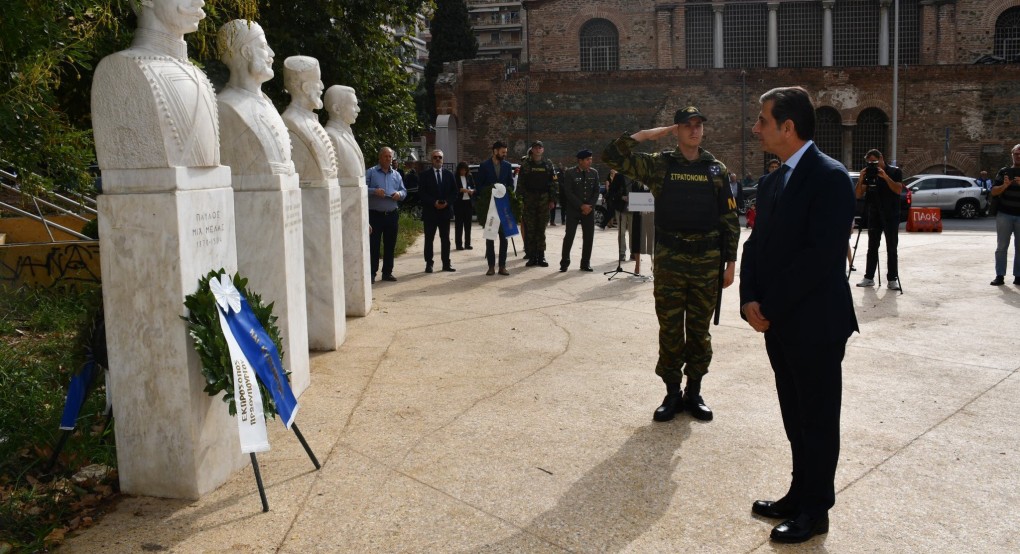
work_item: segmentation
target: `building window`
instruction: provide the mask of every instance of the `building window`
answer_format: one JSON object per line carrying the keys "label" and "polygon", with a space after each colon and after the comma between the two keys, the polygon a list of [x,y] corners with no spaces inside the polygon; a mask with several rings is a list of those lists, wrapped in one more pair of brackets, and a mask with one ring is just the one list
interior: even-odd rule
{"label": "building window", "polygon": [[837,160],[842,159],[843,137],[841,119],[840,115],[837,110],[831,107],[821,107],[816,110],[815,142],[820,151]]}
{"label": "building window", "polygon": [[1015,7],[1004,11],[996,20],[994,42],[994,54],[1008,61],[1019,61],[1020,53],[1020,7]]}
{"label": "building window", "polygon": [[822,65],[823,13],[821,4],[817,2],[789,2],[778,5],[778,61],[780,67],[818,67]]}
{"label": "building window", "polygon": [[846,0],[835,3],[833,10],[834,44],[834,66],[874,66],[878,64],[878,48],[879,10],[874,0]]}
{"label": "building window", "polygon": [[851,166],[863,167],[865,155],[870,149],[877,149],[885,155],[886,149],[888,118],[884,112],[876,108],[869,108],[864,110],[859,114],[854,132],[852,157]]}
{"label": "building window", "polygon": [[711,4],[687,4],[685,11],[685,44],[687,55],[687,68],[712,68],[713,42],[713,16]]}
{"label": "building window", "polygon": [[[900,64],[915,65],[920,64],[920,25],[918,0],[900,0],[899,4],[900,14],[900,45],[899,60]],[[893,63],[894,36],[890,36],[890,63]],[[891,7],[889,12],[890,24],[890,29],[893,29],[895,14]]]}
{"label": "building window", "polygon": [[723,13],[723,41],[724,67],[765,67],[767,63],[767,31],[768,14],[767,3],[740,3],[727,5]]}
{"label": "building window", "polygon": [[616,28],[610,21],[603,19],[591,19],[580,30],[580,58],[582,71],[608,71],[618,69],[618,33]]}

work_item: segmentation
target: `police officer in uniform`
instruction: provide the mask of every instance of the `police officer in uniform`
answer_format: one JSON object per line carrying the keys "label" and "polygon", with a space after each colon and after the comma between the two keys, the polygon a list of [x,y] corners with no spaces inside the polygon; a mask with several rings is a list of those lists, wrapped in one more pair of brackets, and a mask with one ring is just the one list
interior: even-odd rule
{"label": "police officer in uniform", "polygon": [[[733,282],[739,231],[739,224],[724,165],[701,147],[706,117],[695,107],[689,106],[676,112],[673,125],[626,134],[609,144],[603,152],[602,160],[625,175],[648,185],[655,199],[655,219],[654,294],[659,325],[659,354],[656,371],[665,383],[668,394],[652,416],[655,421],[668,421],[685,408],[694,418],[708,422],[714,415],[701,398],[701,383],[712,358],[710,320],[717,303],[721,264],[725,262],[721,285],[726,288]],[[674,134],[679,144],[675,150],[652,154],[633,152],[638,143],[662,138]],[[687,377],[687,387],[681,392],[681,383],[684,373]]]}
{"label": "police officer in uniform", "polygon": [[582,227],[583,242],[580,271],[593,272],[590,261],[594,235],[595,215],[594,210],[599,194],[599,179],[597,170],[591,168],[593,155],[592,151],[586,149],[577,153],[577,165],[564,171],[562,176],[561,193],[561,205],[566,215],[565,230],[559,271],[565,272],[570,265],[570,253],[578,224]]}
{"label": "police officer in uniform", "polygon": [[549,211],[554,208],[555,203],[552,199],[558,194],[555,170],[550,160],[543,158],[544,146],[541,141],[536,141],[531,144],[530,154],[521,161],[518,182],[518,191],[524,193],[522,221],[525,232],[525,250],[530,256],[525,266],[535,266],[548,267],[550,263],[545,259],[546,241],[545,234]]}

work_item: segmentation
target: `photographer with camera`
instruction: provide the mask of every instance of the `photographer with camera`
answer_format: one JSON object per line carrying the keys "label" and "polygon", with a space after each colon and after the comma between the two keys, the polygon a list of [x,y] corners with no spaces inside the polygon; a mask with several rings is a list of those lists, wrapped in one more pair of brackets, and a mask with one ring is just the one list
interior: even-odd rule
{"label": "photographer with camera", "polygon": [[1005,282],[1007,255],[1011,240],[1014,236],[1014,257],[1012,271],[1014,277],[1013,284],[1020,285],[1020,143],[1011,148],[1012,166],[1001,168],[996,177],[990,195],[993,201],[996,221],[997,246],[994,257],[996,277],[990,284],[994,286],[1002,286]]}
{"label": "photographer with camera", "polygon": [[867,164],[861,171],[856,187],[856,197],[865,199],[864,215],[867,219],[868,233],[868,245],[865,276],[856,286],[861,287],[871,287],[875,285],[874,277],[878,263],[878,250],[883,233],[886,238],[887,260],[887,287],[892,290],[901,290],[898,275],[897,250],[899,222],[900,195],[903,187],[902,180],[902,171],[898,167],[887,165],[881,152],[873,148],[864,156]]}

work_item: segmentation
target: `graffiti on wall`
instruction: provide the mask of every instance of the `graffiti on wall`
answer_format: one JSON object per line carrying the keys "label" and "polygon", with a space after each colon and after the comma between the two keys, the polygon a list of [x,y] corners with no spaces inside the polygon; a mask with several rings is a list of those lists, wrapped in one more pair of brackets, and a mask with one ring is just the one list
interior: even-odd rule
{"label": "graffiti on wall", "polygon": [[7,286],[68,287],[100,284],[100,262],[99,243],[95,241],[13,245],[0,247],[0,283]]}

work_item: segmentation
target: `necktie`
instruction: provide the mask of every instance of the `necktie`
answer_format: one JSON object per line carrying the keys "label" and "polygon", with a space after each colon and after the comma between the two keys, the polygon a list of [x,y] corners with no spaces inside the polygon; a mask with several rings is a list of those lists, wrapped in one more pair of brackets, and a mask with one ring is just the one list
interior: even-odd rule
{"label": "necktie", "polygon": [[775,191],[773,203],[773,211],[775,210],[779,203],[786,184],[785,176],[790,167],[784,163],[780,168],[775,171]]}
{"label": "necktie", "polygon": [[437,191],[439,192],[441,197],[442,189],[442,181],[441,170],[437,169],[436,172]]}
{"label": "necktie", "polygon": [[790,168],[788,165],[784,164],[777,170],[776,196],[777,200],[781,197],[785,189],[786,183],[786,174]]}

